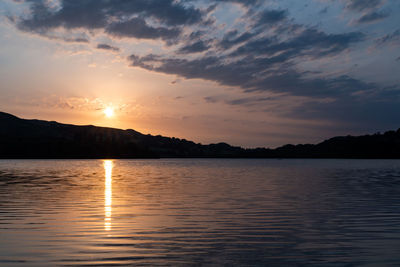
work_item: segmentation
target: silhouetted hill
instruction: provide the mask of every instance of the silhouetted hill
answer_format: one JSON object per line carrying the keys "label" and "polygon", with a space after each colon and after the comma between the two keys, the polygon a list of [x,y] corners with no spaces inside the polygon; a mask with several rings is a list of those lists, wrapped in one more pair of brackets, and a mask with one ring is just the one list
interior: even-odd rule
{"label": "silhouetted hill", "polygon": [[355,137],[351,136],[341,137],[335,137],[315,145],[310,144],[300,145],[287,145],[274,149],[262,148],[246,149],[223,143],[204,145],[182,139],[159,136],[145,135],[133,130],[124,130],[104,127],[88,126],[79,126],[39,120],[31,120],[21,119],[10,114],[0,112],[0,158],[147,158],[170,157],[213,157],[236,158],[400,158],[400,130],[387,132],[383,134],[368,135]]}

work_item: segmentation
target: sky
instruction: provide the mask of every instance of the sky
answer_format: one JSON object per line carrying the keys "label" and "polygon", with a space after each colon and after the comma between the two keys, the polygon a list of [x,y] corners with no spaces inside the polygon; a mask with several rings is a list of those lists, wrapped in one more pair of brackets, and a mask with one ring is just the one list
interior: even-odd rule
{"label": "sky", "polygon": [[[358,135],[400,128],[400,1],[396,0],[198,0],[0,0],[0,111],[11,113],[23,118],[41,119],[83,125],[87,124],[136,130],[146,134],[170,136],[206,143],[224,142],[245,147],[275,147],[288,143],[315,143],[336,135]],[[108,107],[114,108],[114,116],[108,119],[103,112]]]}

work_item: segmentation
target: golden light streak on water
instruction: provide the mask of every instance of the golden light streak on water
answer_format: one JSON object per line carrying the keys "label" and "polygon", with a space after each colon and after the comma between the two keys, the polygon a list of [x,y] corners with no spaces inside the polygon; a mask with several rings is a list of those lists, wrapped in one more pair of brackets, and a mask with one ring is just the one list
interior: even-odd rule
{"label": "golden light streak on water", "polygon": [[112,160],[105,160],[104,162],[105,176],[105,200],[104,209],[105,213],[104,222],[104,227],[106,231],[110,231],[112,226],[111,217],[112,219],[112,172],[113,164]]}

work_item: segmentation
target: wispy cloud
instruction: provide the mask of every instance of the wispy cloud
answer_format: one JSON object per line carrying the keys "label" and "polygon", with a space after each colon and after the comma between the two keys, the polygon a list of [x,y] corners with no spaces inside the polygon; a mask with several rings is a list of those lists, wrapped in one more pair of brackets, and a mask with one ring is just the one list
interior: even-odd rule
{"label": "wispy cloud", "polygon": [[120,49],[117,47],[106,44],[103,44],[101,43],[97,45],[97,47],[98,49],[107,50],[115,52],[118,52]]}

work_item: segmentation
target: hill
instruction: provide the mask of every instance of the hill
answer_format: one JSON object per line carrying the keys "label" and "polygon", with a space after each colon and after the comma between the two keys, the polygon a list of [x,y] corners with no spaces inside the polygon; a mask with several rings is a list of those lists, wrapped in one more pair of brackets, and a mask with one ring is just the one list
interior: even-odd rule
{"label": "hill", "polygon": [[186,157],[225,158],[400,158],[400,129],[396,131],[391,131],[381,134],[358,136],[335,137],[314,145],[310,144],[302,145],[287,145],[274,149],[263,148],[247,149],[223,143],[204,145],[183,139],[159,136],[145,135],[133,130],[125,130],[88,125],[82,126],[58,123],[53,121],[31,120],[22,119],[7,113],[0,112],[0,158],[135,158]]}

